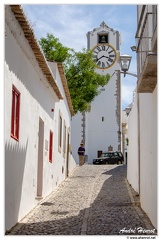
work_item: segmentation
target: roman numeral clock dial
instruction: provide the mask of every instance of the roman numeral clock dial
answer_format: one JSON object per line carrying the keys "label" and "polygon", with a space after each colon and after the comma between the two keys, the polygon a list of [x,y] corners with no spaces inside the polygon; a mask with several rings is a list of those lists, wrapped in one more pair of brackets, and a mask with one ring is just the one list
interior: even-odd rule
{"label": "roman numeral clock dial", "polygon": [[92,59],[98,69],[106,69],[112,67],[116,61],[117,56],[116,51],[113,46],[112,46],[109,44],[97,44],[92,50]]}

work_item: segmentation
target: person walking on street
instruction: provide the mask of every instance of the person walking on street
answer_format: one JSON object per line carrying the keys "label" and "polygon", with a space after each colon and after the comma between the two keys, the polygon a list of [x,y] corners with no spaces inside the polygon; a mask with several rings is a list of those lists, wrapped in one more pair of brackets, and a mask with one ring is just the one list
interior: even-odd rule
{"label": "person walking on street", "polygon": [[79,162],[79,166],[82,166],[84,164],[84,160],[85,150],[84,145],[85,144],[81,143],[79,148],[78,148]]}

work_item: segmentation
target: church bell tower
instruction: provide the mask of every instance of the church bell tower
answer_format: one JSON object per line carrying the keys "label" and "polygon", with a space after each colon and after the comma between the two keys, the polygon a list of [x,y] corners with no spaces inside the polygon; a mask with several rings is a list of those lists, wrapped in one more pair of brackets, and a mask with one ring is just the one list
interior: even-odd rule
{"label": "church bell tower", "polygon": [[96,70],[95,70],[98,74],[105,75],[110,74],[110,79],[108,84],[100,89],[100,93],[94,100],[91,104],[91,110],[83,115],[84,122],[83,123],[84,129],[83,133],[84,141],[86,145],[86,152],[88,160],[88,163],[92,163],[93,158],[97,157],[104,151],[112,150],[116,150],[121,151],[121,110],[121,89],[120,66],[120,62],[119,58],[120,54],[120,35],[118,31],[114,30],[106,25],[105,22],[102,22],[99,27],[92,30],[87,33],[87,48],[92,50],[92,60],[96,66]]}

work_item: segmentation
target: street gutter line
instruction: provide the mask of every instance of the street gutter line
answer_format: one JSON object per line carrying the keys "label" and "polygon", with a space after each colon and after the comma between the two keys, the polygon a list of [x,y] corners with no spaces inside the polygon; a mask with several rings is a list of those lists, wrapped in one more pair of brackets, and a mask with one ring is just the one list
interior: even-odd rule
{"label": "street gutter line", "polygon": [[87,203],[83,219],[83,221],[81,229],[81,235],[87,235],[88,220],[90,215],[90,208],[92,201],[92,197],[95,185],[101,175],[101,171],[96,177],[91,187],[89,196],[88,197]]}

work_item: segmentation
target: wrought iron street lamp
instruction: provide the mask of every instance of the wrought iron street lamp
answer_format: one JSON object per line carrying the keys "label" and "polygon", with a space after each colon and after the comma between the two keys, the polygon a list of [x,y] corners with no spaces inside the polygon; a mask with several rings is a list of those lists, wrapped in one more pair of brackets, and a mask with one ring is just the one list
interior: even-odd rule
{"label": "wrought iron street lamp", "polygon": [[132,106],[129,106],[125,108],[126,114],[128,116],[132,108]]}
{"label": "wrought iron street lamp", "polygon": [[137,77],[137,74],[130,73],[128,72],[132,57],[133,56],[128,55],[124,54],[126,55],[121,55],[120,58],[121,69],[121,73],[123,73],[125,78],[126,74],[131,75]]}

